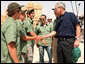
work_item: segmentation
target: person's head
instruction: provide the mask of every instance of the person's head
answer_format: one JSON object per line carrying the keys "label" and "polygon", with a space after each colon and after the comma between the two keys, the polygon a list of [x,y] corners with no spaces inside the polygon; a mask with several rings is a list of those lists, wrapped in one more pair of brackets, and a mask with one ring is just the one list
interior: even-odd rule
{"label": "person's head", "polygon": [[21,10],[19,19],[23,20],[21,21],[25,20],[26,17],[25,12],[27,10]]}
{"label": "person's head", "polygon": [[50,24],[52,21],[52,19],[49,19]]}
{"label": "person's head", "polygon": [[66,7],[64,3],[62,2],[60,2],[55,5],[54,14],[59,17],[60,16],[64,14]]}
{"label": "person's head", "polygon": [[43,23],[45,23],[47,18],[46,15],[42,14],[40,18],[40,21]]}
{"label": "person's head", "polygon": [[28,10],[27,13],[27,15],[31,20],[34,19],[35,13],[34,14],[34,9],[30,10]]}
{"label": "person's head", "polygon": [[21,6],[15,2],[9,4],[7,10],[8,12],[8,16],[13,17],[16,19],[18,19],[20,15],[21,7],[24,7],[22,6]]}

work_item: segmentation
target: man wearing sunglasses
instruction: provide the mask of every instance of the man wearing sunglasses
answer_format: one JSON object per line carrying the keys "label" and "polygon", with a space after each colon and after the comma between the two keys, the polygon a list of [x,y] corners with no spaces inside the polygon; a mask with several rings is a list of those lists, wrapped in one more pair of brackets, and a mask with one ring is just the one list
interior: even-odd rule
{"label": "man wearing sunglasses", "polygon": [[[48,55],[49,61],[49,63],[52,63],[52,52],[51,45],[52,39],[50,38],[46,38],[48,39],[45,39],[40,42],[38,42],[39,49],[40,61],[39,59],[40,63],[44,63],[44,48],[46,50]],[[51,26],[47,24],[46,21],[47,17],[46,19],[46,15],[41,15],[40,20],[41,23],[38,25],[37,24],[36,31],[37,35],[42,36],[46,34],[48,34],[52,31],[52,27],[49,27]]]}

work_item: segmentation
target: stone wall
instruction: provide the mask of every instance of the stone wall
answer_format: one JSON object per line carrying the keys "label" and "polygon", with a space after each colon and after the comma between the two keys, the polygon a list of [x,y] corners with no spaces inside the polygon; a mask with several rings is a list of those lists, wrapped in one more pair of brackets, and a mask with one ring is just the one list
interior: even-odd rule
{"label": "stone wall", "polygon": [[[26,6],[21,9],[25,10],[29,10],[34,9],[35,11],[34,10],[35,14],[34,21],[34,26],[36,26],[36,22],[37,22],[42,13],[42,4],[38,3],[35,3],[29,2],[25,5]],[[5,14],[6,15],[1,15],[1,25],[5,19],[7,15],[7,11]]]}
{"label": "stone wall", "polygon": [[7,12],[6,10],[5,14],[1,14],[1,26],[6,19],[8,17]]}

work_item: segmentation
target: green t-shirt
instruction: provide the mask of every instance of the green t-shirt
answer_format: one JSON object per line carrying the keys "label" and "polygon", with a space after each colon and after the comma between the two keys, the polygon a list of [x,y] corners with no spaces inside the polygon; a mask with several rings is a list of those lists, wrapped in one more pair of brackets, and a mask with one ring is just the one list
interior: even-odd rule
{"label": "green t-shirt", "polygon": [[14,63],[11,57],[10,56],[7,46],[10,42],[16,42],[14,43],[17,51],[17,55],[20,62],[22,62],[21,58],[20,54],[21,55],[20,43],[20,39],[18,39],[18,34],[17,25],[15,24],[17,24],[15,20],[10,17],[8,17],[3,23],[3,25],[1,27],[1,63]]}
{"label": "green t-shirt", "polygon": [[[36,34],[40,36],[43,36],[48,34],[51,33],[52,29],[52,27],[48,24],[45,25],[47,26],[43,26],[42,24],[38,25],[37,24],[36,30]],[[42,46],[50,46],[52,41],[52,39],[50,38],[45,38],[47,39],[43,39],[47,42],[47,45],[43,45],[45,44],[42,42],[40,43],[39,41],[38,44]]]}
{"label": "green t-shirt", "polygon": [[[27,36],[26,32],[23,25],[23,24],[24,23],[19,20],[17,20],[18,32],[19,36],[18,34],[18,37]],[[27,49],[26,44],[27,46],[27,41],[23,41],[21,38],[20,41],[21,45],[20,43],[20,50],[21,48],[22,52],[27,53]]]}
{"label": "green t-shirt", "polygon": [[53,30],[54,30],[56,25],[57,19],[57,17],[54,22],[54,25]]}
{"label": "green t-shirt", "polygon": [[[32,35],[28,34],[27,34],[28,32],[32,32],[36,33],[34,31],[33,20],[32,20],[29,18],[27,18],[27,19],[23,21],[24,25],[24,27],[27,35],[30,36]],[[34,45],[34,40],[30,40],[32,41],[27,41],[28,44],[33,45]]]}

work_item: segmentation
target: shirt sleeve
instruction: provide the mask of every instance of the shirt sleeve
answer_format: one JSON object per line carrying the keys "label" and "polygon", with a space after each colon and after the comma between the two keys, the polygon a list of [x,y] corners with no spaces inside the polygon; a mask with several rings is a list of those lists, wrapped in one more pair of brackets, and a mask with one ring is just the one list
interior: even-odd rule
{"label": "shirt sleeve", "polygon": [[54,31],[53,30],[53,25],[51,25],[50,28],[50,32]]}
{"label": "shirt sleeve", "polygon": [[35,31],[37,35],[40,33],[40,28],[39,30],[40,26],[36,26],[36,27]]}
{"label": "shirt sleeve", "polygon": [[30,24],[29,19],[27,22],[27,19],[24,23],[25,30],[28,32],[32,32],[33,30],[31,26],[31,22]]}
{"label": "shirt sleeve", "polygon": [[56,23],[53,30],[57,32],[58,31],[58,27],[59,23],[57,21]]}
{"label": "shirt sleeve", "polygon": [[8,27],[7,28],[5,32],[5,38],[8,45],[10,42],[16,42],[16,37],[17,33],[16,29],[16,25],[11,25]]}
{"label": "shirt sleeve", "polygon": [[35,34],[37,34],[37,25],[35,28]]}
{"label": "shirt sleeve", "polygon": [[78,23],[79,24],[80,23],[79,20],[78,20],[76,15],[72,13],[71,14],[71,18],[74,25],[76,25]]}

